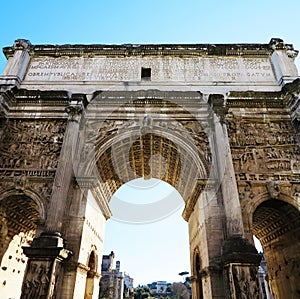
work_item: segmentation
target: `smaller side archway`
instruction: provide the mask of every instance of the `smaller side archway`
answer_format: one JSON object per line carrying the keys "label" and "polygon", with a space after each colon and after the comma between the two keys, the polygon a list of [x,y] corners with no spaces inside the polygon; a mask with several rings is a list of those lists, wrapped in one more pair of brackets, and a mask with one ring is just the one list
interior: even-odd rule
{"label": "smaller side archway", "polygon": [[252,232],[260,241],[262,245],[268,269],[268,280],[272,293],[275,298],[284,298],[290,296],[289,298],[298,298],[300,291],[300,257],[299,253],[300,243],[300,211],[290,204],[285,201],[271,198],[260,203],[256,208],[253,214],[252,225]]}
{"label": "smaller side archway", "polygon": [[203,291],[202,276],[200,270],[201,272],[201,264],[200,255],[198,250],[197,248],[194,252],[192,270],[193,268],[192,280],[193,294],[195,294],[195,298],[203,299],[204,298]]}
{"label": "smaller side archway", "polygon": [[24,194],[18,194],[12,192],[8,193],[2,194],[0,202],[0,262],[1,266],[0,271],[0,285],[2,286],[0,289],[0,297],[3,298],[13,297],[20,298],[22,283],[28,259],[23,252],[22,247],[30,245],[36,233],[37,220],[41,219],[41,208],[34,199]]}
{"label": "smaller side archway", "polygon": [[96,286],[95,282],[95,278],[99,277],[99,275],[97,275],[97,271],[98,257],[96,251],[93,249],[90,253],[88,258],[87,267],[88,265],[88,270],[86,279],[85,292],[84,299],[89,299],[96,298],[94,294],[96,294],[99,288],[99,282],[97,286]]}

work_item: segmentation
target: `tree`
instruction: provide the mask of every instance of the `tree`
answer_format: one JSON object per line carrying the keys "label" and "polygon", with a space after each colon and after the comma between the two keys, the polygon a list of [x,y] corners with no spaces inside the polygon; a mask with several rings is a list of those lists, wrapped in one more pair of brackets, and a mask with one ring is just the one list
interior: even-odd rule
{"label": "tree", "polygon": [[190,294],[188,290],[184,284],[180,283],[173,283],[172,286],[173,298],[176,299],[188,299],[190,298]]}
{"label": "tree", "polygon": [[149,289],[147,288],[139,288],[135,291],[134,295],[134,299],[144,299],[150,297]]}

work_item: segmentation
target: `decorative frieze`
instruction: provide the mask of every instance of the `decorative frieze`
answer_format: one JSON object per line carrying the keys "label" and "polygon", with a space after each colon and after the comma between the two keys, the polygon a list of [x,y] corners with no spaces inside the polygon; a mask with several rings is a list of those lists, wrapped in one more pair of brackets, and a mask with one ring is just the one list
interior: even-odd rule
{"label": "decorative frieze", "polygon": [[[0,148],[0,192],[4,198],[0,202],[2,254],[4,254],[10,238],[21,231],[38,233],[30,247],[22,247],[30,259],[28,265],[21,298],[64,298],[70,295],[80,296],[91,287],[83,278],[99,277],[91,265],[97,262],[92,258],[88,268],[84,254],[92,244],[101,254],[103,239],[103,222],[111,216],[109,201],[115,191],[125,183],[136,178],[158,178],[168,183],[178,190],[185,202],[183,217],[190,223],[190,245],[201,252],[201,259],[191,268],[196,270],[198,284],[202,278],[203,297],[258,298],[258,284],[255,273],[261,257],[246,239],[254,233],[270,247],[284,235],[287,239],[297,228],[299,213],[295,210],[281,209],[280,202],[288,206],[300,200],[299,96],[299,81],[280,89],[297,76],[293,61],[297,54],[293,47],[273,38],[269,44],[235,45],[96,45],[33,46],[27,40],[17,40],[13,47],[5,48],[4,52],[9,61],[4,74],[0,79]],[[289,243],[282,252],[296,260]],[[145,68],[151,71],[146,81],[141,72]],[[75,251],[71,261],[67,260],[71,255],[66,246]],[[100,284],[94,284],[95,293]],[[282,253],[275,250],[276,258]],[[289,275],[294,279],[292,268]],[[282,223],[285,213],[287,221]]]}
{"label": "decorative frieze", "polygon": [[2,175],[9,176],[11,171],[21,170],[32,171],[38,171],[30,175],[40,176],[43,174],[49,174],[46,172],[56,169],[59,155],[64,136],[65,122],[56,120],[50,121],[28,120],[2,120],[0,130],[0,145],[1,149],[0,162],[0,171]]}
{"label": "decorative frieze", "polygon": [[300,150],[297,142],[295,129],[290,120],[278,120],[264,119],[262,115],[262,118],[253,120],[247,118],[243,119],[229,118],[227,122],[229,134],[232,156],[237,178],[239,180],[277,180],[278,177],[283,177],[278,180],[290,180],[299,179],[300,169]]}

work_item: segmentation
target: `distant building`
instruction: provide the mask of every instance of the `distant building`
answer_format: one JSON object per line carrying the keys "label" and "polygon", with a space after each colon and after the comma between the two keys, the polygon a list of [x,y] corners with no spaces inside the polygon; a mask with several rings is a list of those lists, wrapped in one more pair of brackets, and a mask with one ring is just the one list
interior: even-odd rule
{"label": "distant building", "polygon": [[103,255],[102,262],[102,271],[111,271],[113,266],[113,261],[115,256],[113,251],[110,251],[112,252],[108,255]]}
{"label": "distant building", "polygon": [[157,281],[157,293],[165,293],[168,286],[168,283],[165,281]]}
{"label": "distant building", "polygon": [[102,277],[100,281],[100,290],[99,299],[103,298],[116,299],[123,299],[124,283],[124,277],[122,272],[120,272],[120,261],[116,261],[116,269],[113,269],[113,265],[114,259],[115,256],[113,251],[108,255],[103,255],[102,268],[102,272],[101,270]]}
{"label": "distant building", "polygon": [[151,294],[158,292],[157,291],[157,282],[153,282],[149,284],[147,284],[147,288],[148,287]]}
{"label": "distant building", "polygon": [[167,292],[167,288],[171,286],[171,283],[167,283],[166,281],[158,281],[147,284],[147,288],[148,287],[151,294],[162,294]]}
{"label": "distant building", "polygon": [[132,294],[134,293],[133,281],[133,277],[132,279],[128,274],[124,273],[124,298],[132,298]]}

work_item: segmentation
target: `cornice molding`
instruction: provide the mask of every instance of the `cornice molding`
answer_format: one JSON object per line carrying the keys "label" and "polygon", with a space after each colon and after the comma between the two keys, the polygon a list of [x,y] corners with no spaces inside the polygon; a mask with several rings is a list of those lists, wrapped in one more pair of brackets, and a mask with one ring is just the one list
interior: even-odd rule
{"label": "cornice molding", "polygon": [[[285,50],[297,57],[298,52],[294,50],[293,45],[286,44],[280,39],[274,38],[267,44],[190,44],[129,44],[115,45],[95,44],[85,45],[81,44],[73,45],[68,44],[62,45],[31,45],[29,41],[23,40],[16,40],[13,46],[3,48],[3,52],[7,58],[13,56],[14,52],[21,49],[28,51],[32,57],[35,56],[46,56],[50,57],[71,56],[91,57],[98,56],[145,56],[149,55],[162,56],[170,55],[191,56],[199,57],[206,56],[244,56],[255,57],[260,56],[262,57],[269,56],[276,50]],[[26,41],[26,47],[17,45],[22,45],[21,41]]]}
{"label": "cornice molding", "polygon": [[278,108],[282,109],[287,107],[284,102],[284,94],[281,92],[264,92],[248,91],[246,92],[230,92],[226,99],[226,104],[227,108]]}
{"label": "cornice molding", "polygon": [[0,93],[1,99],[0,104],[6,117],[26,118],[30,118],[38,113],[39,118],[67,118],[66,108],[70,106],[71,103],[76,103],[82,105],[87,104],[86,96],[83,94],[73,94],[66,91],[62,91],[48,90],[44,91],[38,90],[31,90],[14,88]]}

